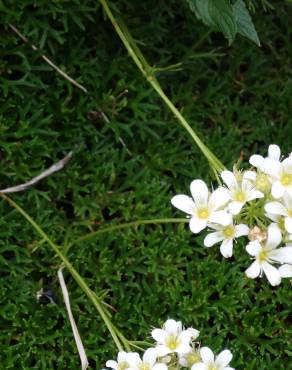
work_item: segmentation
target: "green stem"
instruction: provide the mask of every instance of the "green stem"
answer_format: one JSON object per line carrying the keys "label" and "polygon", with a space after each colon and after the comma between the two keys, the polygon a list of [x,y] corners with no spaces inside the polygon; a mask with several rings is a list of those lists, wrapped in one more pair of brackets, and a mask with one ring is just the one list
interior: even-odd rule
{"label": "green stem", "polygon": [[78,243],[95,237],[100,234],[106,233],[112,231],[118,230],[131,227],[136,227],[140,225],[147,224],[156,224],[177,223],[188,223],[189,221],[188,219],[184,218],[163,218],[161,219],[157,219],[139,220],[121,224],[111,226],[103,228],[94,232],[92,232],[80,237],[74,241],[70,244],[70,248],[73,245]]}
{"label": "green stem", "polygon": [[159,95],[164,102],[171,111],[175,116],[181,125],[188,133],[207,159],[211,167],[216,171],[221,172],[225,167],[221,162],[210,150],[201,140],[189,124],[167,96],[164,92],[156,78],[153,76],[152,69],[149,65],[135,42],[128,31],[124,25],[122,29],[116,20],[108,5],[106,0],[99,0],[103,7],[112,24],[127,50],[128,50],[129,54],[143,75]]}
{"label": "green stem", "polygon": [[72,276],[80,287],[91,301],[97,310],[107,327],[119,351],[123,350],[122,342],[126,350],[129,351],[130,349],[129,343],[119,332],[111,322],[106,314],[103,309],[101,304],[97,298],[96,294],[90,289],[83,279],[68,260],[63,254],[58,247],[41,228],[24,210],[11,199],[5,195],[0,193],[0,196],[19,212],[33,227],[42,238],[47,241],[47,242],[62,261]]}

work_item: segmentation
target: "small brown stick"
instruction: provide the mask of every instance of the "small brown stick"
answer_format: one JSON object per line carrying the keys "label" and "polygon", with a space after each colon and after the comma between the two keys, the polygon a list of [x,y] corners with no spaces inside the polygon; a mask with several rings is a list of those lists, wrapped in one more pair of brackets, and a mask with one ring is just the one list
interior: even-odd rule
{"label": "small brown stick", "polygon": [[72,150],[62,159],[37,176],[27,182],[26,183],[0,190],[0,193],[13,193],[23,191],[30,187],[34,185],[44,178],[49,176],[55,172],[56,172],[62,169],[68,162],[71,158],[73,154]]}
{"label": "small brown stick", "polygon": [[[80,84],[63,71],[50,60],[46,55],[42,54],[41,57],[45,62],[49,64],[52,68],[64,78],[80,89],[87,94],[89,92],[88,91],[84,86]],[[29,42],[28,38],[21,33],[14,25],[10,24],[9,25],[9,26],[19,37],[24,43],[29,43]],[[132,155],[131,151],[128,149],[124,141],[120,136],[119,140],[122,145],[125,149],[129,155]],[[106,123],[110,123],[109,119],[104,112],[101,111],[101,115],[102,117]],[[39,51],[39,49],[33,44],[31,44],[31,48],[35,51]]]}
{"label": "small brown stick", "polygon": [[[64,78],[83,91],[83,92],[88,93],[88,91],[84,86],[80,84],[63,71],[50,60],[46,55],[42,54],[41,57],[45,62],[49,64],[52,68]],[[29,41],[14,25],[10,24],[9,25],[9,26],[21,39],[24,43],[29,43]],[[33,44],[31,44],[31,48],[35,51],[39,51],[39,49]]]}

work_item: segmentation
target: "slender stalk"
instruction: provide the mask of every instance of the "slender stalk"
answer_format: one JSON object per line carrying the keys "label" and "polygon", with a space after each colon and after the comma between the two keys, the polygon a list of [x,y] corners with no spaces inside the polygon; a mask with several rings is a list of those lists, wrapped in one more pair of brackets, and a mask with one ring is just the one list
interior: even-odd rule
{"label": "slender stalk", "polygon": [[73,245],[78,243],[95,237],[98,235],[109,232],[126,228],[135,227],[137,227],[144,224],[156,224],[177,223],[188,223],[189,221],[188,219],[184,218],[164,218],[160,219],[157,219],[139,220],[121,224],[109,226],[101,229],[94,232],[92,232],[78,238],[70,244],[70,248]]}
{"label": "slender stalk", "polygon": [[[36,231],[52,248],[61,260],[77,283],[91,301],[103,320],[107,327],[119,351],[123,351],[123,346],[128,352],[130,349],[129,342],[124,338],[111,322],[104,310],[96,295],[87,285],[84,280],[74,268],[67,258],[62,253],[59,248],[49,237],[34,220],[30,217],[28,213],[24,210],[11,199],[0,192],[0,196],[19,212],[32,226]],[[121,344],[121,340],[123,344]]]}
{"label": "slender stalk", "polygon": [[[48,64],[58,73],[64,78],[84,92],[86,93],[88,92],[86,88],[75,80],[62,70],[47,57],[43,54],[41,54],[41,58]],[[28,43],[29,41],[14,25],[10,24],[9,25],[9,26],[20,38],[24,43]],[[35,51],[39,51],[39,49],[33,44],[31,44],[31,48]]]}
{"label": "slender stalk", "polygon": [[128,50],[129,54],[143,75],[159,95],[166,105],[176,117],[178,121],[181,125],[188,133],[207,159],[211,167],[216,171],[221,172],[225,167],[221,162],[210,150],[201,140],[186,120],[179,111],[174,105],[164,92],[156,78],[153,75],[153,68],[150,67],[142,53],[133,39],[125,26],[121,27],[115,18],[108,5],[106,0],[100,0],[104,10],[109,18],[112,24],[127,50]]}

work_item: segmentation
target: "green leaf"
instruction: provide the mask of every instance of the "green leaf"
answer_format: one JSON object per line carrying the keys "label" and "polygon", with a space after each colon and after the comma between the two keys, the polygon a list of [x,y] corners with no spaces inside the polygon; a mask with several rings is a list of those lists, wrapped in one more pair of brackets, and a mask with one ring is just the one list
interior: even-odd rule
{"label": "green leaf", "polygon": [[197,17],[203,21],[207,25],[211,26],[217,31],[221,31],[228,40],[230,45],[233,42],[237,32],[237,24],[232,6],[228,0],[187,0],[191,10],[195,12]]}
{"label": "green leaf", "polygon": [[236,0],[236,1],[233,5],[233,10],[237,25],[239,33],[255,43],[256,45],[260,46],[260,41],[250,15],[247,9],[243,0]]}

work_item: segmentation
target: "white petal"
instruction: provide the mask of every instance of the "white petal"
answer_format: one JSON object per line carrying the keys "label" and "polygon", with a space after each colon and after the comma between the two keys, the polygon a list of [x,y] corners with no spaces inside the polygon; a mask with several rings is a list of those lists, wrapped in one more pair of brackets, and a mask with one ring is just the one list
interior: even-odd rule
{"label": "white petal", "polygon": [[146,350],[143,355],[143,362],[150,364],[150,368],[151,366],[152,368],[156,361],[157,355],[155,348],[150,348]]}
{"label": "white petal", "polygon": [[220,353],[216,358],[215,363],[218,367],[219,367],[223,369],[224,368],[229,364],[232,359],[232,354],[229,350],[225,350],[221,352]]}
{"label": "white petal", "polygon": [[247,201],[251,201],[256,199],[263,198],[264,196],[264,195],[261,191],[257,190],[252,190],[248,193],[247,197]]}
{"label": "white petal", "polygon": [[206,347],[202,347],[200,350],[200,354],[203,362],[206,364],[210,363],[214,363],[214,355],[210,348]]}
{"label": "white petal", "polygon": [[187,343],[188,345],[192,337],[192,335],[191,331],[187,330],[183,330],[179,335],[178,337],[178,341]]}
{"label": "white petal", "polygon": [[197,330],[191,327],[187,329],[191,334],[192,339],[196,339],[199,335],[200,333],[201,332]]}
{"label": "white petal", "polygon": [[201,205],[205,205],[207,204],[209,195],[208,188],[204,181],[200,180],[193,180],[190,186],[191,193],[196,205],[203,204]]}
{"label": "white petal", "polygon": [[184,367],[188,367],[188,363],[187,359],[183,356],[180,356],[179,359],[179,364]]}
{"label": "white petal", "polygon": [[283,159],[282,165],[285,173],[287,173],[291,174],[292,172],[292,157],[289,157],[284,160]]}
{"label": "white petal", "polygon": [[162,357],[172,352],[172,350],[171,350],[165,346],[163,345],[158,345],[156,348],[156,352],[158,356],[158,357]]}
{"label": "white petal", "polygon": [[127,353],[127,362],[129,365],[129,367],[135,367],[139,365],[139,364],[143,362],[142,361],[139,354],[134,352],[129,352],[131,353]]}
{"label": "white petal", "polygon": [[167,336],[167,334],[165,330],[159,329],[154,329],[153,331],[152,329],[151,335],[156,342],[160,343],[164,343],[165,339]]}
{"label": "white petal", "polygon": [[273,221],[277,223],[278,222],[280,221],[281,217],[280,215],[276,215],[268,213],[266,213],[265,216]]}
{"label": "white petal", "polygon": [[210,216],[209,217],[208,221],[212,223],[217,223],[221,225],[226,226],[229,224],[230,224],[230,216],[227,212],[222,210],[223,211],[218,211],[212,212]]}
{"label": "white petal", "polygon": [[221,174],[222,179],[229,189],[233,189],[238,187],[238,185],[237,181],[233,172],[225,170]]}
{"label": "white petal", "polygon": [[275,226],[271,224],[268,228],[268,233],[266,245],[269,249],[270,248],[274,249],[275,248],[281,243],[282,237],[281,233],[278,227],[275,227]]}
{"label": "white petal", "polygon": [[169,335],[170,334],[176,334],[182,330],[182,326],[181,322],[173,320],[174,319],[168,319],[164,324],[163,326]]}
{"label": "white petal", "polygon": [[160,363],[155,364],[152,368],[152,370],[166,370],[168,369],[166,364]]}
{"label": "white petal", "polygon": [[280,265],[279,270],[280,276],[283,278],[291,278],[292,276],[292,265],[290,264],[285,264],[281,266]]}
{"label": "white petal", "polygon": [[285,220],[285,229],[286,229],[288,233],[292,233],[292,218],[290,217],[286,217]]}
{"label": "white petal", "polygon": [[246,251],[252,256],[257,256],[262,249],[262,248],[259,242],[257,241],[252,241],[248,243],[246,247]]}
{"label": "white petal", "polygon": [[117,362],[112,360],[108,360],[106,363],[106,367],[114,369],[117,369],[118,365],[118,364]]}
{"label": "white petal", "polygon": [[282,167],[281,163],[273,159],[267,158],[266,158],[263,163],[262,162],[261,169],[262,171],[276,179],[279,179],[281,175],[282,171]]}
{"label": "white petal", "polygon": [[214,232],[207,235],[204,240],[204,246],[207,247],[211,247],[215,244],[223,240],[224,238],[224,237],[221,232]]}
{"label": "white petal", "polygon": [[223,206],[230,200],[230,196],[229,192],[226,188],[222,187],[219,187],[211,194],[209,202],[209,206],[210,208],[215,210]]}
{"label": "white petal", "polygon": [[288,193],[284,193],[283,199],[284,201],[285,206],[289,211],[292,210],[292,198]]}
{"label": "white petal", "polygon": [[197,363],[193,365],[192,364],[191,370],[208,370],[208,368],[206,364],[202,363]]}
{"label": "white petal", "polygon": [[220,251],[222,255],[226,258],[228,258],[232,257],[233,251],[233,241],[232,239],[228,239],[223,241],[220,247]]}
{"label": "white petal", "polygon": [[261,267],[258,261],[254,261],[251,265],[245,272],[246,276],[253,279],[259,276],[260,275]]}
{"label": "white petal", "polygon": [[[290,198],[292,198],[292,188],[290,184],[287,188],[286,186],[286,189],[285,189],[288,194],[289,194]],[[285,196],[285,192],[284,195],[282,196]]]}
{"label": "white petal", "polygon": [[292,263],[292,247],[285,247],[277,249],[276,249],[271,252],[271,254],[270,258],[280,263]]}
{"label": "white petal", "polygon": [[240,224],[235,226],[235,235],[236,239],[238,237],[244,236],[249,234],[249,227],[247,225],[243,224]]}
{"label": "white petal", "polygon": [[122,352],[119,352],[117,357],[118,363],[125,362],[127,362],[127,359],[128,353],[124,351],[120,351]]}
{"label": "white petal", "polygon": [[279,272],[277,268],[266,262],[263,262],[262,265],[264,271],[271,285],[274,286],[279,285],[281,281],[281,277]]}
{"label": "white petal", "polygon": [[287,216],[287,211],[285,207],[279,202],[273,201],[275,202],[270,202],[265,205],[265,211],[271,214],[273,214]]}
{"label": "white petal", "polygon": [[240,213],[241,210],[244,205],[244,203],[236,201],[232,201],[228,206],[229,209],[232,215],[236,215]]}
{"label": "white petal", "polygon": [[193,201],[191,197],[184,195],[180,194],[173,197],[171,200],[172,205],[182,211],[190,215],[193,215],[196,209],[195,203]]}
{"label": "white petal", "polygon": [[175,350],[175,352],[179,353],[180,354],[184,354],[188,353],[191,349],[190,345],[188,343],[184,342],[180,344]]}
{"label": "white petal", "polygon": [[268,157],[273,159],[277,161],[281,160],[280,159],[281,153],[279,146],[274,144],[270,144],[272,145],[269,145],[268,152]]}
{"label": "white petal", "polygon": [[190,221],[189,226],[191,231],[196,234],[203,230],[207,225],[207,221],[204,219],[199,219],[198,217],[194,216],[190,219]]}
{"label": "white petal", "polygon": [[272,186],[272,191],[271,189],[272,195],[275,199],[281,198],[283,195],[285,191],[285,190],[284,186],[279,182],[281,181],[276,181]]}
{"label": "white petal", "polygon": [[249,160],[249,163],[253,166],[257,168],[262,166],[264,159],[261,155],[252,155]]}
{"label": "white petal", "polygon": [[245,171],[243,174],[243,180],[248,180],[254,182],[252,181],[256,181],[256,172],[254,171]]}

